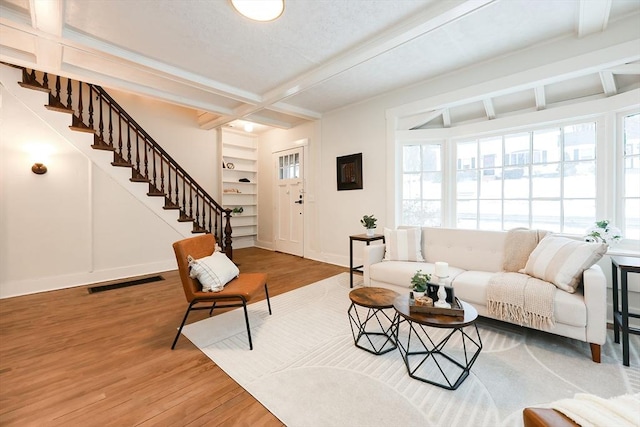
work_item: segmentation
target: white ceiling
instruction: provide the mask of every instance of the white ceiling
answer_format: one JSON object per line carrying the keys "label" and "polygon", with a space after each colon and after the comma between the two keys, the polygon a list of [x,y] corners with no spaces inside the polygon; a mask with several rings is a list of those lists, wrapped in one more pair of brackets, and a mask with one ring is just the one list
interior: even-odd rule
{"label": "white ceiling", "polygon": [[[0,60],[111,87],[139,93],[199,110],[201,127],[211,128],[242,119],[287,129],[307,120],[319,119],[323,113],[395,90],[562,38],[580,38],[605,31],[618,21],[634,16],[640,25],[640,0],[287,0],[283,16],[272,23],[252,22],[234,12],[228,0],[0,0]],[[545,102],[575,96],[586,96],[638,85],[637,60],[633,72],[616,75],[597,73],[571,82],[559,81],[543,88]],[[478,110],[486,117],[510,110],[535,107],[540,95],[533,92],[525,96],[514,93],[453,109],[417,125],[424,126],[450,126],[452,121],[477,120]]]}

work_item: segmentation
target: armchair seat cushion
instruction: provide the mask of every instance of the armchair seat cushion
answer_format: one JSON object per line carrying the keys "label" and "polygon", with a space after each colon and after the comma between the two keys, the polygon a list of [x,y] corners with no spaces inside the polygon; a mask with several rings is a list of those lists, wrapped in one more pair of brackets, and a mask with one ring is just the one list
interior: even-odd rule
{"label": "armchair seat cushion", "polygon": [[199,300],[221,299],[226,297],[233,298],[242,297],[248,302],[259,292],[264,292],[264,287],[267,282],[267,275],[263,273],[241,273],[238,277],[232,280],[224,287],[222,291],[213,293],[199,291],[194,293],[194,297]]}

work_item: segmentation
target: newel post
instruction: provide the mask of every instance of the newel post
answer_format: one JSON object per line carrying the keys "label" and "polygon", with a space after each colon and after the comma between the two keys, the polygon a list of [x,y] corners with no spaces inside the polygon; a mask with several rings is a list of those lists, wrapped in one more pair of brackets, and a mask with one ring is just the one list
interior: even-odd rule
{"label": "newel post", "polygon": [[224,229],[224,251],[228,258],[232,260],[233,259],[232,236],[231,217],[232,209],[224,209],[226,222]]}

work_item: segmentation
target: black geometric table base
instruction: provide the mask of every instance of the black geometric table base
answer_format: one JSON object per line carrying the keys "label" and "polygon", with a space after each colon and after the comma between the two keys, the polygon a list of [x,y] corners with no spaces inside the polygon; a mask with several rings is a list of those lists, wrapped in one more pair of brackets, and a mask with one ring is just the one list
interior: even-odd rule
{"label": "black geometric table base", "polygon": [[[396,316],[392,332],[399,351],[404,361],[409,376],[415,379],[450,390],[456,390],[467,377],[482,348],[482,344],[476,323],[465,327],[455,328],[449,330],[425,326]],[[446,336],[437,342],[432,337],[438,332],[446,332]],[[409,331],[404,331],[400,337],[400,324],[406,322]],[[470,329],[470,336],[465,329]]]}
{"label": "black geometric table base", "polygon": [[[355,346],[361,349],[376,355],[380,355],[396,349],[395,342],[392,331],[394,320],[390,318],[382,308],[365,308],[352,303],[348,311],[348,314]],[[360,313],[366,310],[366,314]]]}

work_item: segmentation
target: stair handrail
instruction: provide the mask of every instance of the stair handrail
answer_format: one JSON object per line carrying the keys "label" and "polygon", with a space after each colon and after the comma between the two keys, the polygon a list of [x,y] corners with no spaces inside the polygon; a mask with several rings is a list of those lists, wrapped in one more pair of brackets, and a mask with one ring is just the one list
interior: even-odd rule
{"label": "stair handrail", "polygon": [[173,159],[142,127],[100,86],[95,84],[85,83],[91,86],[99,92],[101,96],[105,97],[110,104],[116,107],[120,114],[126,117],[127,121],[135,127],[151,144],[154,148],[167,158],[168,161],[173,164],[175,168],[181,172],[183,176],[189,180],[193,186],[211,201],[214,206],[222,212],[230,211],[232,210],[223,207],[211,196],[180,166],[178,162]]}

